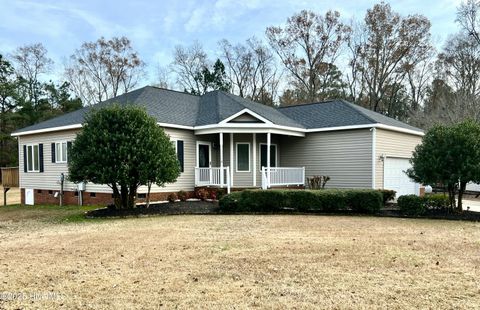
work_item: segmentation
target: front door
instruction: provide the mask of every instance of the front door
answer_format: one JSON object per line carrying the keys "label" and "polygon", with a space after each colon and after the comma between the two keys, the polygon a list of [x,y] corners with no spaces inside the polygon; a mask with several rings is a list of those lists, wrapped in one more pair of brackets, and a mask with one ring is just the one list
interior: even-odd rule
{"label": "front door", "polygon": [[199,183],[210,184],[211,182],[211,172],[209,168],[211,167],[211,147],[210,143],[206,142],[197,142],[197,166],[200,168],[198,178]]}
{"label": "front door", "polygon": [[211,166],[210,155],[210,144],[199,143],[198,146],[198,167],[201,168],[207,168]]}

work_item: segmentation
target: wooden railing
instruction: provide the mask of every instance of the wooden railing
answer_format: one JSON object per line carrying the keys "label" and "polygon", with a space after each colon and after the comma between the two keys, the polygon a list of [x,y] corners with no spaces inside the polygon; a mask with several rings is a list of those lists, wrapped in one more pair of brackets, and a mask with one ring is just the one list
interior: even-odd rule
{"label": "wooden railing", "polygon": [[226,187],[228,192],[230,192],[230,172],[229,167],[218,167],[200,168],[196,167],[195,170],[195,186],[211,186]]}
{"label": "wooden railing", "polygon": [[19,171],[18,167],[4,167],[6,168],[1,168],[1,181],[3,188],[19,187]]}
{"label": "wooden railing", "polygon": [[304,185],[305,181],[305,167],[272,167],[269,169],[266,167],[262,167],[262,188],[265,189],[274,186]]}

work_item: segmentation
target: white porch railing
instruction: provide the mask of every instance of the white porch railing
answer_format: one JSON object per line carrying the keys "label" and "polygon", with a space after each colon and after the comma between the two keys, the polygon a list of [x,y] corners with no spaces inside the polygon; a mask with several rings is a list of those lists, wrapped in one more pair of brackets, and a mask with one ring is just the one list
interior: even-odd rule
{"label": "white porch railing", "polygon": [[195,170],[195,186],[211,186],[226,187],[229,194],[230,192],[230,171],[229,167],[218,167],[200,168],[196,167]]}
{"label": "white porch railing", "polygon": [[262,188],[266,189],[273,186],[279,186],[300,185],[304,185],[305,179],[305,167],[272,167],[269,169],[266,167],[262,167]]}

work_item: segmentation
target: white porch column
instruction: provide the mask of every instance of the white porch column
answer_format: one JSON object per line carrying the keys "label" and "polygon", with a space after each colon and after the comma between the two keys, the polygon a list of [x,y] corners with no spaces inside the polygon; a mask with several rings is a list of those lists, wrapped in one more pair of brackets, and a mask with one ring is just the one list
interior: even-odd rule
{"label": "white porch column", "polygon": [[271,138],[271,134],[269,131],[267,134],[267,186],[269,189],[270,185],[270,179],[271,181],[270,174],[270,164],[271,166],[270,160]]}
{"label": "white porch column", "polygon": [[234,164],[234,148],[233,137],[233,133],[230,133],[230,175],[230,185],[233,186],[233,180],[234,168],[233,170]]}
{"label": "white porch column", "polygon": [[253,186],[256,187],[256,179],[257,175],[256,164],[256,133],[253,133],[253,149],[252,147],[253,153]]}
{"label": "white porch column", "polygon": [[223,187],[224,181],[224,168],[223,160],[224,155],[223,144],[223,132],[220,132],[219,134],[220,152],[220,179],[221,187]]}

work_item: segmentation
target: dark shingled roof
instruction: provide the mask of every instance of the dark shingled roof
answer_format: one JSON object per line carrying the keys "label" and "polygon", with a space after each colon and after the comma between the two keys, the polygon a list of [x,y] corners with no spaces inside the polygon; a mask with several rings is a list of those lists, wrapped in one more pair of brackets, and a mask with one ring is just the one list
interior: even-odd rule
{"label": "dark shingled roof", "polygon": [[153,116],[158,122],[192,127],[205,125],[216,124],[229,117],[243,110],[248,109],[277,125],[300,128],[320,128],[379,123],[418,131],[422,130],[342,100],[338,100],[279,108],[275,108],[257,103],[222,91],[213,91],[200,96],[149,86],[147,86],[99,103],[92,107],[88,107],[33,125],[16,131],[15,133],[79,124],[83,123],[85,115],[92,109],[100,108],[115,103],[122,105],[134,105],[144,107],[149,115]]}
{"label": "dark shingled roof", "polygon": [[251,101],[247,99],[221,91],[212,91],[200,97],[199,111],[196,126],[216,124],[229,117],[245,109],[249,109],[251,111],[256,113],[277,125],[281,125],[285,126],[303,128],[301,124],[281,113],[278,109]]}
{"label": "dark shingled roof", "polygon": [[281,112],[300,123],[308,129],[347,126],[375,124],[382,124],[421,132],[422,130],[376,112],[367,109],[343,100],[331,100],[329,101],[284,107],[278,108]]}

